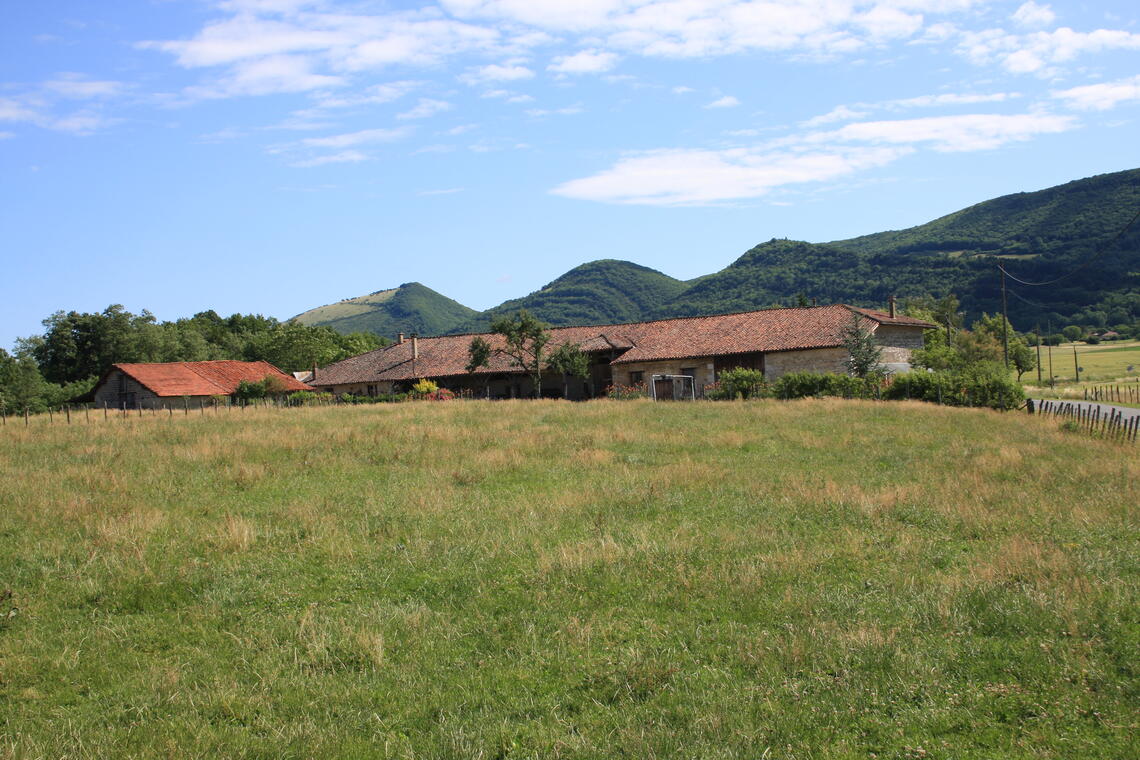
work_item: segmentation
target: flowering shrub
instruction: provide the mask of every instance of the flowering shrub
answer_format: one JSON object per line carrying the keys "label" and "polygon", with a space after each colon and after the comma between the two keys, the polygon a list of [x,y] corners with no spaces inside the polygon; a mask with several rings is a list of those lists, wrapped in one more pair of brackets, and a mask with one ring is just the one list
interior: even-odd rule
{"label": "flowering shrub", "polygon": [[435,390],[422,395],[418,394],[414,397],[418,400],[431,401],[448,401],[457,398],[456,394],[450,390],[445,388],[438,388]]}
{"label": "flowering shrub", "polygon": [[411,389],[412,395],[417,398],[426,396],[439,390],[438,385],[433,381],[426,379],[421,379],[414,384]]}
{"label": "flowering shrub", "polygon": [[612,399],[625,400],[648,397],[647,385],[643,382],[638,384],[628,385],[624,385],[616,384],[608,386],[605,391],[607,397]]}

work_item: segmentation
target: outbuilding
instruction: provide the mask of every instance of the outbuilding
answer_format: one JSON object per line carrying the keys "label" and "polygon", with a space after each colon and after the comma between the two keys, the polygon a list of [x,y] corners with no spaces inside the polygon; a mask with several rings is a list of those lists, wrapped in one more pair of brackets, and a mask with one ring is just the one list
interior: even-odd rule
{"label": "outbuilding", "polygon": [[256,383],[269,379],[273,392],[284,393],[314,389],[265,361],[248,362],[232,360],[156,363],[116,363],[102,376],[91,393],[77,400],[94,402],[96,406],[117,409],[146,409],[189,406],[193,408],[220,403],[228,403],[241,382]]}

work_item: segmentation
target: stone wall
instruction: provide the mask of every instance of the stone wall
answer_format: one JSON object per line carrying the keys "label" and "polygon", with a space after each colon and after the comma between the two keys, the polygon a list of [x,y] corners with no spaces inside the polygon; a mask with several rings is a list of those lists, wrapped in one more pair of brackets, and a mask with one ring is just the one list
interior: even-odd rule
{"label": "stone wall", "polygon": [[873,335],[882,348],[882,362],[887,365],[896,363],[909,365],[912,351],[923,348],[923,328],[894,325],[880,325]]}
{"label": "stone wall", "polygon": [[769,382],[775,381],[785,374],[792,372],[834,373],[845,374],[848,370],[849,356],[845,348],[822,348],[803,350],[773,352],[765,354],[765,379]]}

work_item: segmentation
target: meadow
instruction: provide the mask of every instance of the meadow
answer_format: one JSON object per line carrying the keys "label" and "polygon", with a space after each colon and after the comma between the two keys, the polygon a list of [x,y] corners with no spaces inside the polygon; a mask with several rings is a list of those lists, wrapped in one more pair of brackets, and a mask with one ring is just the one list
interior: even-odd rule
{"label": "meadow", "polygon": [[1140,577],[1137,449],[1062,431],[1055,419],[920,404],[811,400],[657,404],[647,402],[451,402],[134,417],[0,428],[0,757],[757,758],[1122,758],[1140,755]]}

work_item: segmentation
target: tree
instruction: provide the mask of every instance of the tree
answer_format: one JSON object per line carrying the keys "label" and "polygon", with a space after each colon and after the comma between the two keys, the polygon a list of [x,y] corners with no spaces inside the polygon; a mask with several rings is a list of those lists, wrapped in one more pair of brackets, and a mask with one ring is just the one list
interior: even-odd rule
{"label": "tree", "polygon": [[880,363],[882,350],[872,333],[864,327],[858,315],[853,313],[851,322],[845,329],[842,335],[842,344],[850,354],[849,365],[851,374],[857,377],[866,379],[879,372],[878,368]]}
{"label": "tree", "polygon": [[[492,354],[492,348],[488,341],[480,336],[476,336],[471,342],[468,349],[469,358],[470,360],[465,369],[468,373],[473,375],[481,368],[487,368]],[[489,377],[485,383],[485,395],[489,396]]]}
{"label": "tree", "polygon": [[1074,342],[1080,339],[1084,335],[1084,330],[1080,327],[1076,325],[1070,325],[1063,328],[1062,333],[1069,342]]}
{"label": "tree", "polygon": [[532,380],[534,398],[541,397],[541,372],[545,365],[543,352],[551,337],[546,324],[531,315],[525,310],[520,310],[515,318],[505,316],[494,319],[491,324],[491,331],[503,336],[505,340],[505,347],[499,350],[512,360],[512,364],[526,372]]}
{"label": "tree", "polygon": [[578,345],[570,342],[560,344],[552,353],[549,360],[549,368],[563,375],[564,399],[569,396],[568,380],[572,375],[584,379],[589,375],[589,357],[579,349]]}
{"label": "tree", "polygon": [[0,404],[7,414],[28,409],[32,411],[42,411],[43,399],[47,387],[34,360],[28,355],[11,356],[0,348]]}

